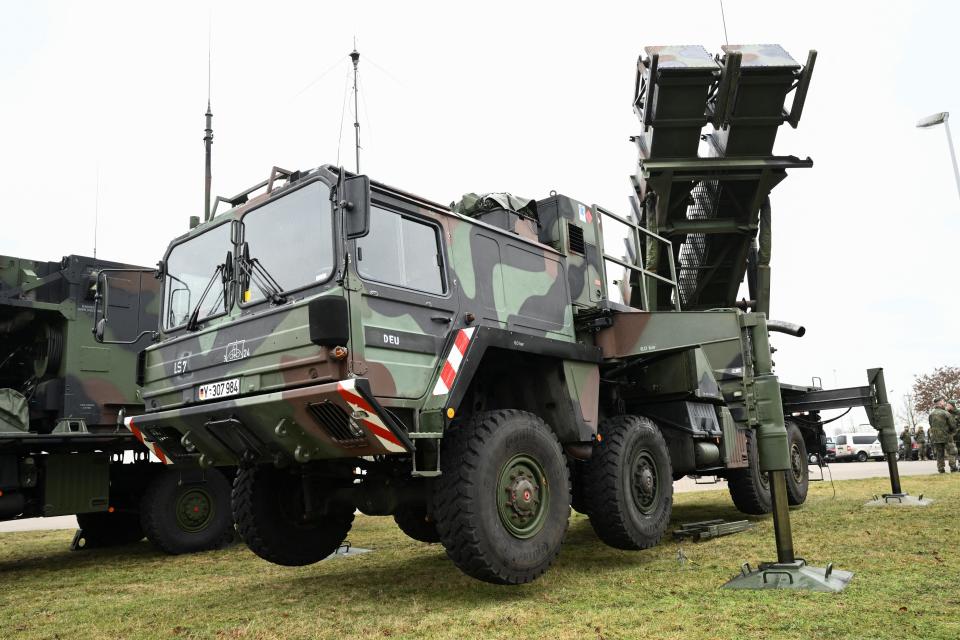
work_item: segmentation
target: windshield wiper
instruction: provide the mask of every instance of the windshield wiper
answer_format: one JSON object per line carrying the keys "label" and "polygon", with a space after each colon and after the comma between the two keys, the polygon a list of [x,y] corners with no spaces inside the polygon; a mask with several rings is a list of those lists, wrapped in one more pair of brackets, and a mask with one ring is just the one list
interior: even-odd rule
{"label": "windshield wiper", "polygon": [[[224,264],[218,264],[197,303],[192,310],[188,321],[185,328],[189,331],[196,331],[199,327],[199,315],[203,302],[210,290],[216,280],[217,276],[222,276],[224,269]],[[221,299],[218,295],[218,301]],[[222,290],[220,296],[223,295]]]}
{"label": "windshield wiper", "polygon": [[266,269],[257,258],[246,257],[241,264],[244,271],[244,276],[254,283],[267,300],[276,305],[287,303],[287,298],[283,293],[283,288],[276,280]]}

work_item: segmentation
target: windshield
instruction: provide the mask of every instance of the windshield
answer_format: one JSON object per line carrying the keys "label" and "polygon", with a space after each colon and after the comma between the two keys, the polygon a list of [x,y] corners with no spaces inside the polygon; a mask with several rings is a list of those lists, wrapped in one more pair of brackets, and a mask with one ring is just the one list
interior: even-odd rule
{"label": "windshield", "polygon": [[[164,292],[164,329],[171,329],[186,323],[191,313],[211,279],[218,266],[224,262],[227,252],[232,250],[230,234],[230,224],[222,224],[173,247],[167,259]],[[224,287],[219,274],[214,280],[197,316],[199,321],[224,311]]]}
{"label": "windshield", "polygon": [[[243,216],[244,240],[248,243],[250,260],[258,260],[260,265],[279,284],[280,293],[326,281],[334,269],[332,218],[329,187],[320,182],[313,182]],[[252,304],[265,298],[262,288],[244,282],[245,290],[243,300]]]}

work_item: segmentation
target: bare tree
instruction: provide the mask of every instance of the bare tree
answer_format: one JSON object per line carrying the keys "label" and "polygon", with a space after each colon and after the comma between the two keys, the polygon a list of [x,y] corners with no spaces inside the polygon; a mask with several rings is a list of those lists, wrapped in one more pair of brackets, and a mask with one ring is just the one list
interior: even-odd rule
{"label": "bare tree", "polygon": [[948,400],[960,396],[960,367],[943,366],[937,368],[931,373],[916,377],[913,386],[915,408],[919,410],[921,414],[927,412],[933,407],[934,401],[937,397],[942,397]]}
{"label": "bare tree", "polygon": [[917,411],[914,394],[904,394],[901,406],[898,408],[896,416],[899,422],[904,423],[910,426],[912,430],[916,429],[918,420],[922,421],[925,417],[923,413]]}

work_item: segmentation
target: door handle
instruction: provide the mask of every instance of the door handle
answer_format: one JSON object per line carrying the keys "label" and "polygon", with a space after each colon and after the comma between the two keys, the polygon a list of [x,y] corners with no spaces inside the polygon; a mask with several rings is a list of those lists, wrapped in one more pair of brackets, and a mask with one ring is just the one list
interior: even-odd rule
{"label": "door handle", "polygon": [[449,324],[453,320],[447,316],[431,316],[431,320],[438,323]]}

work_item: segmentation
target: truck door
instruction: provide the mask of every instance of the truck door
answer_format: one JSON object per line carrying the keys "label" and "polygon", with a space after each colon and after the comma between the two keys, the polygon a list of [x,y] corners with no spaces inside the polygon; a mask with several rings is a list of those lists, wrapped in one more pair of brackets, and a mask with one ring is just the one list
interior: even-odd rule
{"label": "truck door", "polygon": [[350,286],[352,343],[355,374],[369,378],[374,395],[381,397],[416,398],[424,395],[435,371],[448,334],[454,324],[458,308],[458,297],[447,274],[443,224],[440,215],[410,207],[393,206],[378,200],[375,193],[370,214],[369,234],[353,241],[354,281]]}

